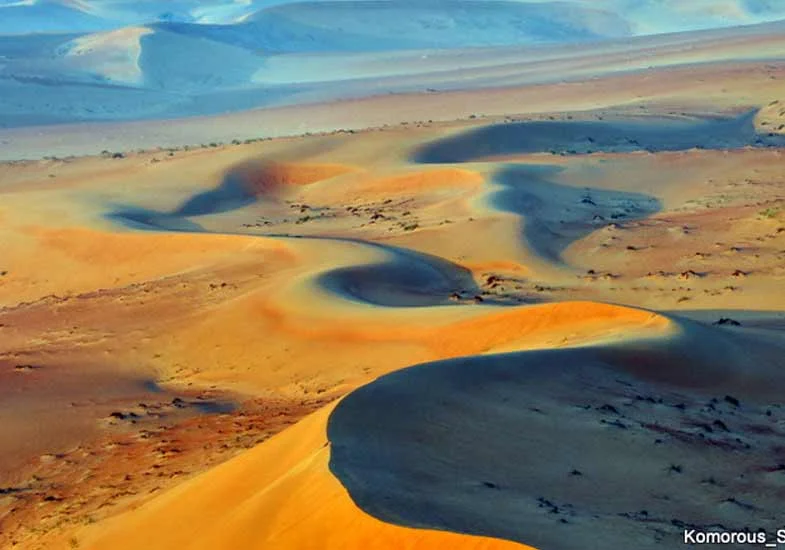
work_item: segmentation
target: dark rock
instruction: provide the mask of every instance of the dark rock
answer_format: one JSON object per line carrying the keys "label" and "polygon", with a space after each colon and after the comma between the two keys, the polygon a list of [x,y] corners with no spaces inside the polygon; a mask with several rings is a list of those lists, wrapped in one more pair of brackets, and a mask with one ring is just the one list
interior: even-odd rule
{"label": "dark rock", "polygon": [[713,323],[714,325],[718,325],[723,326],[721,325],[734,326],[741,326],[740,322],[731,318],[727,318],[723,317]]}
{"label": "dark rock", "polygon": [[619,413],[618,409],[612,405],[608,404],[604,404],[597,409],[604,412],[607,412],[618,415]]}
{"label": "dark rock", "polygon": [[740,406],[740,401],[736,398],[730,395],[726,395],[724,398],[725,401],[730,404],[736,407]]}

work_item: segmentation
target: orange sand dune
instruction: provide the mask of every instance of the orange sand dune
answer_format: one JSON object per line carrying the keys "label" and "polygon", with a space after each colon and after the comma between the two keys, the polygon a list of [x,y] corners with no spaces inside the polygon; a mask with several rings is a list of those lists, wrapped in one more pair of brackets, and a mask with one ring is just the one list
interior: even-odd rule
{"label": "orange sand dune", "polygon": [[388,549],[422,550],[440,548],[483,550],[526,548],[530,547],[504,541],[435,531],[411,529],[383,523],[361,511],[329,470],[329,446],[325,433],[327,419],[335,404],[320,410],[290,429],[235,459],[183,484],[137,509],[95,527],[84,529],[75,535],[80,548],[98,550],[181,549],[185,550],[258,549],[295,549],[302,550],[332,548],[344,550]]}
{"label": "orange sand dune", "polygon": [[[426,529],[411,529],[379,521],[359,509],[329,467],[331,448],[325,431],[330,416],[341,401],[325,407],[281,434],[215,469],[183,483],[140,507],[93,526],[86,526],[67,533],[83,549],[188,549],[256,548],[304,549],[532,548],[511,542]],[[543,400],[547,413],[536,407],[529,409],[508,404],[498,410],[516,411],[528,420],[523,432],[520,423],[506,426],[524,439],[511,443],[508,438],[494,441],[493,461],[515,467],[515,473],[495,473],[524,490],[542,484],[532,480],[533,472],[519,468],[509,458],[527,447],[526,438],[552,438],[552,415],[569,417],[597,408],[606,399],[617,403],[639,392],[668,391],[649,386],[636,387],[640,379],[613,381],[603,369],[595,379],[582,370],[584,364],[596,366],[598,356],[619,370],[618,376],[636,361],[636,342],[628,350],[625,346],[596,346],[595,349],[535,352],[526,364],[516,362],[524,356],[497,356],[490,359],[490,371],[507,362],[507,369],[519,372],[522,379],[540,383],[512,384],[510,391],[519,391],[533,401]],[[472,331],[495,333],[560,328],[564,334],[575,330],[575,323],[594,322],[612,325],[630,335],[635,326],[663,328],[670,325],[666,319],[642,310],[592,303],[568,303],[523,309],[532,315],[515,323],[513,314],[490,316],[465,325],[455,336],[465,336]],[[554,444],[560,448],[552,460],[545,450],[533,450],[532,462],[543,461],[554,468],[540,466],[542,472],[559,480],[572,465],[582,461],[597,475],[619,475],[603,450],[588,444],[599,437],[623,454],[634,455],[651,442],[647,437],[634,437],[627,443],[603,422],[569,419],[570,438]],[[685,324],[691,340],[660,339],[655,346],[645,342],[637,349],[659,349],[661,360],[672,360],[677,367],[669,371],[669,380],[683,389],[684,378],[678,372],[697,359],[706,363],[701,380],[708,387],[712,386],[711,373],[721,374],[725,366],[718,358],[735,348],[734,342],[707,349],[708,328]],[[672,489],[677,486],[672,478],[658,483],[661,464],[673,459],[694,461],[697,469],[708,454],[728,451],[701,441],[700,450],[691,454],[679,446],[667,446],[647,455],[634,482],[649,491],[660,483]],[[427,367],[416,371],[439,383],[439,368],[459,375],[462,368],[467,380],[483,379],[482,363],[476,358]],[[425,402],[411,410],[433,416],[436,427],[408,425],[416,433],[439,434],[440,414],[450,413],[442,404]],[[591,520],[603,521],[629,536],[630,530],[646,528],[630,523],[617,513],[598,515]],[[654,411],[668,423],[681,421],[679,409],[665,405]],[[628,507],[640,501],[639,489],[620,491],[619,500]],[[594,490],[575,493],[599,509],[607,506],[593,496]],[[566,406],[563,401],[597,401],[597,407]],[[674,500],[683,512],[702,515],[683,503],[683,494]],[[606,339],[603,331],[590,331],[585,340]],[[608,390],[606,383],[622,383],[620,393]],[[659,424],[653,427],[644,423],[635,430],[667,429]],[[697,404],[706,398],[696,393],[688,398]],[[537,524],[545,511],[526,519]],[[459,383],[472,396],[474,384]],[[753,416],[762,412],[753,408],[742,414]],[[582,374],[577,378],[560,374],[576,371]],[[585,389],[574,380],[591,381]],[[647,548],[656,546],[656,541],[646,540]],[[579,521],[574,529],[589,529]],[[685,399],[685,395],[668,396],[668,399]],[[569,448],[574,441],[581,441],[575,448]],[[394,418],[395,415],[380,415],[379,418]]]}
{"label": "orange sand dune", "polygon": [[289,243],[300,258],[309,258],[307,263],[281,273],[286,279],[273,279],[257,290],[212,308],[209,316],[201,316],[177,327],[172,326],[159,344],[171,361],[187,365],[194,374],[188,380],[201,383],[238,382],[257,388],[281,388],[292,383],[304,383],[313,389],[326,388],[339,384],[351,387],[392,370],[418,362],[505,349],[574,345],[601,334],[606,338],[623,338],[644,333],[657,334],[669,331],[670,321],[655,314],[631,308],[585,302],[547,304],[505,308],[467,304],[434,308],[383,308],[352,302],[327,292],[315,283],[317,276],[327,270],[384,258],[383,254],[348,244],[332,243],[329,248],[319,241],[296,240]]}
{"label": "orange sand dune", "polygon": [[449,326],[426,331],[424,337],[429,347],[442,357],[451,357],[534,347],[575,345],[590,341],[613,339],[627,339],[646,334],[653,335],[675,331],[670,320],[658,314],[631,308],[591,302],[561,302],[513,309],[454,323]]}
{"label": "orange sand dune", "polygon": [[483,179],[478,173],[467,170],[454,168],[436,169],[438,170],[417,171],[389,176],[364,182],[358,186],[358,191],[372,195],[392,196],[423,193],[436,190],[453,190],[472,189],[482,185]]}
{"label": "orange sand dune", "polygon": [[[228,548],[261,549],[398,549],[465,548],[478,549],[531,547],[506,541],[438,531],[400,527],[375,519],[357,507],[329,467],[331,449],[326,433],[327,421],[338,404],[333,402],[288,430],[238,457],[167,492],[134,509],[94,526],[85,527],[69,533],[82,547],[93,550],[150,548],[217,549]],[[580,335],[585,342],[607,339],[608,332],[623,333],[626,341],[633,334],[661,335],[671,322],[653,313],[618,306],[579,302],[512,309],[454,323],[430,334],[434,340],[446,340],[439,353],[448,356],[498,350],[503,343],[516,350],[512,342],[539,332]]]}
{"label": "orange sand dune", "polygon": [[194,235],[179,233],[112,233],[77,227],[62,228],[30,227],[8,233],[3,248],[4,260],[13,265],[0,287],[0,305],[31,301],[50,295],[66,296],[100,289],[115,288],[187,271],[192,271],[220,265],[230,259],[233,264],[241,260],[263,263],[269,271],[295,262],[295,254],[282,242],[263,238],[213,235]]}

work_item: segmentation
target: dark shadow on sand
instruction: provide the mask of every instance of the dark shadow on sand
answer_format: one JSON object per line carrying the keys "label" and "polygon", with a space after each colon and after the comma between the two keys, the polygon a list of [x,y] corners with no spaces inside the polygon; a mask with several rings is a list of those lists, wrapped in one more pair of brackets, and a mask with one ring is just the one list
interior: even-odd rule
{"label": "dark shadow on sand", "polygon": [[216,188],[194,195],[173,211],[172,215],[183,217],[202,216],[234,211],[250,205],[258,201],[259,197],[250,190],[239,174],[230,171]]}
{"label": "dark shadow on sand", "polygon": [[473,162],[494,156],[539,153],[568,154],[585,154],[593,152],[614,153],[680,151],[696,148],[721,150],[748,147],[785,146],[785,137],[755,132],[753,121],[757,111],[750,111],[733,118],[716,118],[708,119],[661,117],[631,118],[627,120],[567,121],[536,121],[490,125],[482,127],[424,145],[413,156],[413,161],[426,164]]}
{"label": "dark shadow on sand", "polygon": [[[344,299],[386,307],[419,307],[467,304],[453,299],[457,295],[469,299],[482,293],[468,269],[438,257],[400,247],[349,238],[269,234],[263,236],[281,239],[304,239],[348,243],[363,247],[370,247],[383,251],[389,258],[377,263],[338,268],[323,273],[317,277],[317,284],[329,292]],[[181,212],[189,212],[211,210],[203,201],[210,200],[203,192],[173,212],[161,212],[135,207],[120,207],[106,215],[108,219],[125,227],[136,230],[205,234],[211,233],[198,224],[186,218]],[[490,305],[517,305],[517,303],[489,299],[485,302]],[[226,207],[228,203],[223,203],[220,208]],[[239,232],[235,235],[250,235]]]}
{"label": "dark shadow on sand", "polygon": [[563,250],[572,243],[611,223],[618,223],[646,218],[661,210],[662,206],[659,200],[644,194],[567,186],[552,181],[553,176],[561,171],[561,167],[544,165],[508,165],[494,175],[494,182],[500,184],[503,188],[491,196],[492,203],[496,208],[522,216],[524,225],[522,237],[530,249],[548,261],[560,263]]}
{"label": "dark shadow on sand", "polygon": [[[771,375],[785,364],[763,366],[765,357],[778,357],[783,348],[763,350],[768,344],[717,328],[680,321],[686,332],[661,340],[644,340],[588,347],[540,350],[452,359],[419,365],[388,374],[344,397],[328,420],[328,438],[331,443],[330,468],[362,510],[386,523],[506,539],[548,550],[631,548],[652,549],[678,547],[684,526],[753,520],[760,529],[779,527],[776,510],[778,479],[758,474],[752,481],[723,466],[748,464],[745,453],[757,452],[755,460],[767,461],[769,445],[780,436],[761,432],[745,445],[752,432],[724,430],[725,423],[766,422],[766,409],[782,388],[785,377]],[[722,509],[717,503],[730,496],[757,508],[753,514]],[[709,424],[715,419],[725,422],[711,432],[701,428],[698,419]],[[728,392],[740,397],[743,410],[722,397]],[[668,467],[676,462],[683,473],[669,473]],[[641,492],[623,490],[626,479]],[[713,476],[722,489],[704,482]]]}
{"label": "dark shadow on sand", "polygon": [[123,206],[107,214],[106,218],[124,227],[135,230],[181,232],[193,233],[204,232],[204,229],[200,225],[175,214],[130,206],[130,207]]}
{"label": "dark shadow on sand", "polygon": [[351,242],[379,249],[392,256],[389,260],[379,263],[339,268],[322,274],[318,279],[319,285],[333,293],[347,299],[387,307],[421,307],[457,304],[449,298],[455,293],[471,297],[481,293],[469,270],[439,257],[399,247],[352,239],[329,239]]}

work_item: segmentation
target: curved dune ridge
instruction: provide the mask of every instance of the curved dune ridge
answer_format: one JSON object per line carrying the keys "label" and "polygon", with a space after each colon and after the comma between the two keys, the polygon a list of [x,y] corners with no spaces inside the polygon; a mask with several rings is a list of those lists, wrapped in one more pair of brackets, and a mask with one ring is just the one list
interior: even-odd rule
{"label": "curved dune ridge", "polygon": [[628,222],[647,218],[661,209],[662,205],[656,198],[639,193],[587,188],[581,189],[557,183],[561,167],[545,165],[513,165],[498,170],[493,179],[501,188],[491,196],[491,203],[495,208],[518,215],[523,219],[522,238],[531,250],[544,259],[554,263],[563,263],[562,252],[573,242],[585,237],[606,224],[609,220],[622,219]]}
{"label": "curved dune ridge", "polygon": [[479,292],[476,284],[468,270],[438,257],[402,248],[361,241],[355,241],[360,245],[377,249],[388,256],[389,260],[370,264],[333,268],[317,276],[315,281],[316,285],[342,297],[374,305],[390,307],[403,307],[430,306],[449,303],[450,295],[458,290],[474,294]]}
{"label": "curved dune ridge", "polygon": [[286,193],[293,186],[308,185],[352,172],[357,169],[336,164],[313,164],[266,161],[253,161],[234,168],[227,172],[218,188],[194,196],[171,214],[184,217],[212,214],[236,209],[261,199],[274,199]]}
{"label": "curved dune ridge", "polygon": [[[756,502],[754,516],[764,529],[775,529],[780,521],[777,492],[764,472],[771,459],[768,449],[778,438],[773,432],[746,433],[740,438],[733,427],[707,433],[700,427],[717,416],[736,426],[765,418],[766,407],[785,386],[783,347],[726,338],[717,330],[681,321],[679,337],[630,341],[579,348],[469,357],[428,364],[394,372],[352,393],[339,403],[329,419],[328,436],[332,444],[330,466],[360,508],[378,518],[394,524],[502,538],[550,549],[623,548],[633,539],[640,548],[672,547],[679,543],[683,526],[738,525],[749,519],[749,511],[727,502]],[[711,396],[726,394],[741,396],[746,410],[739,412],[736,400],[704,409]],[[658,372],[654,364],[637,364],[642,355],[666,369]],[[675,443],[663,444],[663,433],[676,437]],[[718,488],[706,488],[708,478],[717,479]],[[744,458],[738,458],[739,449],[746,449]],[[756,349],[754,358],[744,353]]]}
{"label": "curved dune ridge", "polygon": [[[353,492],[357,488],[345,479],[346,474],[339,465],[346,455],[346,433],[343,426],[345,414],[353,414],[355,402],[368,390],[363,388],[337,404],[329,405],[281,434],[217,468],[199,476],[131,511],[79,532],[81,547],[96,549],[167,548],[179,547],[191,549],[251,548],[339,548],[343,549],[386,548],[529,548],[520,542],[500,540],[500,533],[483,536],[467,535],[472,529],[441,525],[429,529],[427,515],[411,522],[392,519],[377,513]],[[482,316],[452,331],[457,339],[479,334],[486,339],[487,351],[492,351],[505,328],[519,337],[529,324],[529,330],[564,330],[582,323],[633,327],[637,326],[654,336],[668,333],[669,320],[644,311],[609,305],[584,303],[580,304],[558,304],[509,309],[506,320],[490,314],[486,323]],[[367,439],[373,449],[377,440],[384,435],[371,425],[363,425],[363,433],[352,431],[354,438]],[[474,372],[478,381],[495,374],[483,366]],[[421,404],[424,412],[439,404],[427,397]],[[407,398],[392,409],[419,406]],[[372,407],[363,413],[374,419],[381,412]],[[436,395],[442,391],[439,385],[422,388]],[[409,448],[412,441],[405,437],[396,442]],[[366,387],[372,389],[385,382],[385,378]],[[406,370],[403,376],[420,369],[425,367]],[[381,494],[389,485],[378,485]],[[339,445],[339,455],[334,454],[334,445]],[[454,360],[458,364],[472,359]],[[478,502],[464,502],[471,507]],[[363,453],[358,447],[351,452]]]}
{"label": "curved dune ridge", "polygon": [[[458,291],[476,295],[479,291],[469,271],[442,258],[394,246],[353,239],[295,236],[294,238],[347,246],[352,249],[350,258],[345,265],[334,265],[314,271],[316,286],[341,297],[370,304],[391,307],[429,306],[449,303],[450,295]],[[171,212],[157,212],[133,207],[117,210],[109,215],[110,219],[138,229],[173,231],[212,234],[186,218],[217,214],[242,208],[261,200],[278,200],[294,187],[314,184],[359,171],[353,167],[336,164],[256,161],[245,163],[229,170],[216,188],[193,195]],[[451,170],[447,169],[401,175],[370,181],[370,186],[380,190],[390,187],[413,191],[434,187],[448,187],[452,184],[478,186],[484,181],[480,175],[467,170]],[[365,252],[357,251],[364,248],[375,259],[363,264]],[[291,236],[268,235],[268,238],[291,241]]]}
{"label": "curved dune ridge", "polygon": [[60,50],[71,66],[91,73],[110,82],[131,85],[140,85],[144,83],[145,76],[139,64],[142,48],[141,42],[143,37],[152,33],[152,29],[144,27],[129,27],[118,30],[82,36],[62,46]]}
{"label": "curved dune ridge", "polygon": [[[652,313],[618,306],[568,303],[517,309],[522,320],[530,310],[537,322],[566,330],[572,323],[604,315],[615,322],[658,326],[645,337],[557,350],[539,350],[467,357],[425,364],[395,372],[357,390],[267,442],[129,512],[79,533],[80,544],[90,549],[173,548],[529,548],[619,548],[632,539],[644,549],[679,540],[681,528],[671,524],[671,516],[697,526],[717,521],[733,525],[744,519],[744,508],[720,504],[727,489],[741,502],[755,494],[765,526],[775,526],[777,495],[764,492],[771,480],[761,474],[738,477],[738,467],[751,474],[769,462],[768,446],[775,443],[776,434],[720,432],[704,435],[697,426],[713,414],[733,414],[732,426],[762,417],[765,403],[783,390],[783,349],[682,320],[675,323]],[[702,408],[711,396],[731,392],[745,401],[744,410],[731,403],[717,404],[712,411]],[[736,453],[741,444],[752,447],[739,462],[722,460],[726,453]],[[666,368],[661,372],[637,361],[651,354]],[[641,496],[668,495],[665,499],[649,498],[648,510],[638,510]],[[663,433],[674,434],[676,443],[657,445]],[[715,488],[702,482],[711,474],[724,484]],[[668,470],[675,463],[684,473],[678,476]],[[491,323],[484,330],[490,334],[498,328]],[[743,356],[752,347],[756,356]]]}
{"label": "curved dune ridge", "polygon": [[[221,214],[253,215],[324,208],[309,200],[334,184],[412,190],[418,214],[424,210],[421,193],[449,188],[440,178],[454,181],[459,193],[479,189],[489,211],[466,209],[473,217],[508,212],[522,216],[529,245],[552,263],[560,262],[563,248],[592,231],[593,214],[610,217],[619,209],[633,222],[657,212],[661,202],[645,194],[568,186],[553,166],[509,165],[494,173],[486,195],[484,172],[443,168],[374,178],[348,164],[258,161],[227,168],[216,186],[185,198],[174,192],[160,211],[131,208],[115,210],[108,219],[148,230],[143,234],[41,230],[27,234],[55,260],[38,271],[86,263],[91,286],[134,284],[134,277],[108,282],[106,265],[146,264],[140,279],[179,270],[203,271],[202,276],[174,280],[188,304],[155,343],[161,380],[262,389],[302,399],[308,393],[352,391],[341,400],[248,452],[102,522],[65,531],[84,549],[342,548],[618,548],[636,540],[643,549],[669,544],[681,529],[673,520],[706,526],[717,508],[723,525],[742,525],[749,510],[729,498],[755,502],[767,527],[774,524],[776,505],[769,468],[777,433],[753,428],[785,386],[785,349],[759,335],[706,326],[631,307],[591,301],[573,301],[514,307],[481,291],[476,272],[492,267],[528,275],[528,268],[509,262],[460,263],[398,245],[413,234],[400,231],[384,243],[335,235],[266,234],[263,223],[245,234]],[[136,302],[143,292],[121,295],[113,304]],[[85,242],[102,249],[91,255]],[[709,475],[720,484],[703,483]]]}
{"label": "curved dune ridge", "polygon": [[490,550],[527,547],[503,541],[480,537],[467,537],[446,532],[399,527],[377,520],[356,507],[339,481],[330,473],[328,465],[330,450],[325,428],[332,406],[328,406],[261,445],[203,475],[186,482],[135,511],[123,515],[93,529],[82,539],[83,548],[128,550],[181,548],[191,550],[295,548],[300,549],[398,549],[421,550],[439,548]]}
{"label": "curved dune ridge", "polygon": [[[215,365],[226,362],[215,355],[242,345],[243,364],[258,365],[240,336],[221,338],[222,343],[213,350],[204,348],[198,334],[221,334],[220,326],[234,326],[238,321],[238,311],[264,319],[265,332],[278,331],[290,337],[303,337],[339,347],[344,361],[356,355],[335,343],[370,345],[408,346],[421,351],[410,356],[410,362],[524,347],[573,345],[596,338],[619,339],[626,330],[629,334],[663,329],[663,321],[654,314],[589,303],[544,305],[523,310],[512,307],[499,309],[495,306],[516,304],[487,297],[475,303],[474,298],[481,293],[470,270],[440,257],[392,245],[349,238],[266,234],[264,242],[278,242],[296,261],[288,263],[285,279],[276,275],[274,270],[267,272],[276,281],[269,289],[233,300],[230,308],[219,307],[195,330],[181,336],[193,345],[181,345],[182,360],[201,372],[215,372]],[[293,163],[252,163],[229,170],[218,188],[194,195],[168,214],[128,209],[113,213],[110,218],[143,229],[215,234],[184,217],[220,213],[279,195],[277,190],[329,179],[334,174],[351,173],[351,166]],[[386,183],[419,189],[445,185],[437,180],[440,176],[473,188],[482,185],[483,176],[468,170],[436,169],[423,174],[415,173],[380,178],[349,178],[348,184],[380,186]],[[249,367],[249,378],[267,380],[265,372]],[[235,234],[245,242],[250,236]],[[231,240],[232,234],[216,233]],[[370,368],[375,375],[385,371]],[[258,196],[247,191],[257,188]]]}
{"label": "curved dune ridge", "polygon": [[272,161],[250,161],[230,169],[225,173],[216,187],[193,195],[187,199],[178,207],[167,212],[161,212],[132,206],[116,209],[108,215],[111,220],[140,229],[157,229],[174,231],[202,232],[202,228],[194,222],[185,218],[204,216],[229,212],[240,209],[262,200],[273,201],[280,200],[296,187],[308,185],[358,171],[357,168],[338,164],[292,163]]}

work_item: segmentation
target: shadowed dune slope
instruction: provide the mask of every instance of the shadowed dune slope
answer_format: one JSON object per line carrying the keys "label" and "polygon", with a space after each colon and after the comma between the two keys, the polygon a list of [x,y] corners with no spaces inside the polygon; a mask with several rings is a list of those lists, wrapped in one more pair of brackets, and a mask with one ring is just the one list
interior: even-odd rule
{"label": "shadowed dune slope", "polygon": [[200,225],[185,218],[225,213],[240,209],[262,200],[274,201],[279,200],[289,192],[293,187],[311,184],[356,171],[355,168],[333,164],[305,164],[267,161],[250,161],[229,170],[215,188],[194,194],[186,200],[178,207],[168,212],[163,212],[132,206],[118,208],[109,214],[108,218],[123,225],[137,229],[197,232],[203,231]]}
{"label": "shadowed dune slope", "polygon": [[317,285],[343,298],[388,307],[408,307],[431,306],[449,303],[450,294],[457,290],[477,294],[479,290],[469,270],[438,257],[402,248],[374,243],[344,239],[324,239],[329,242],[339,240],[379,250],[387,256],[388,260],[377,263],[337,268],[323,273],[317,277]]}
{"label": "shadowed dune slope", "polygon": [[[426,514],[406,527],[403,522],[380,515],[378,520],[354,503],[366,504],[353,493],[358,483],[363,484],[363,473],[341,469],[347,452],[359,461],[376,453],[378,441],[386,436],[373,425],[345,423],[346,416],[359,412],[379,421],[385,416],[365,398],[392,378],[383,378],[343,403],[329,405],[288,430],[236,458],[185,483],[134,510],[93,526],[85,527],[76,534],[82,548],[96,549],[179,548],[190,549],[257,548],[326,549],[399,549],[464,548],[473,549],[529,548],[516,542],[471,535],[474,527],[439,524],[428,530],[426,523],[435,516]],[[538,329],[574,329],[576,324],[597,322],[594,333],[605,337],[605,325],[624,327],[625,334],[635,333],[636,328],[652,336],[667,334],[671,324],[664,318],[645,311],[601,304],[577,303],[504,310],[507,316],[517,315],[518,321],[511,324],[521,333]],[[417,404],[406,395],[400,404],[403,422],[412,407],[426,413],[410,426],[413,431],[432,425],[432,414],[442,403],[441,393],[453,384],[433,379],[417,391],[434,394]],[[500,328],[494,315],[486,322],[468,322],[464,336],[468,339],[471,332],[485,333],[489,351],[506,343],[497,339]],[[467,390],[461,379],[477,386],[477,392],[497,377],[495,371],[482,367],[468,377],[456,378],[454,383]],[[500,359],[480,358],[433,364],[404,372],[403,379],[422,369],[445,369],[450,376],[453,366],[475,361],[496,361]],[[416,438],[400,437],[400,427],[389,432],[404,453],[416,447]],[[433,440],[433,453],[453,452],[448,442]],[[427,483],[426,477],[401,480],[401,488],[409,491],[411,483]],[[367,438],[368,451],[349,448],[347,441],[358,442]],[[387,480],[374,488],[381,496],[388,487]],[[493,414],[503,403],[490,407],[483,415]],[[386,407],[397,408],[382,395]],[[475,506],[479,503],[463,500],[463,504]],[[363,411],[355,408],[361,400]],[[393,476],[400,472],[390,467]],[[468,420],[456,414],[458,421]]]}
{"label": "shadowed dune slope", "polygon": [[[418,307],[450,304],[450,296],[458,291],[475,295],[480,292],[469,270],[439,257],[399,247],[354,239],[281,235],[265,235],[264,240],[273,239],[280,242],[322,241],[327,245],[341,243],[354,249],[356,264],[342,265],[338,262],[323,266],[314,276],[316,286],[343,300],[388,307]],[[201,194],[190,200],[175,213],[164,213],[133,207],[116,210],[106,217],[134,230],[167,231],[232,237],[232,234],[211,233],[178,213],[184,211],[193,216],[213,214],[246,206],[239,199],[241,191],[237,194],[223,186],[218,190]],[[252,196],[246,196],[249,204],[257,200]],[[242,234],[234,234],[240,238],[250,238]]]}
{"label": "shadowed dune slope", "polygon": [[783,143],[780,137],[758,134],[754,124],[756,111],[752,111],[733,118],[700,119],[655,117],[623,120],[581,121],[538,121],[486,126],[449,137],[424,146],[414,154],[413,160],[422,163],[450,163],[479,161],[497,156],[535,153],[582,154],[593,152],[627,153],[637,151],[679,151],[693,148],[722,149],[750,146],[775,146]]}
{"label": "shadowed dune slope", "polygon": [[230,211],[250,204],[260,199],[273,199],[286,192],[289,187],[310,184],[351,172],[353,168],[336,165],[305,165],[276,162],[249,162],[230,171],[216,189],[196,195],[188,200],[171,214],[178,216],[198,216]]}
{"label": "shadowed dune slope", "polygon": [[635,341],[578,348],[470,357],[422,365],[392,373],[348,395],[330,416],[328,433],[332,446],[330,469],[342,481],[359,507],[372,515],[392,524],[482,535],[527,543],[545,549],[661,548],[679,545],[684,527],[720,527],[742,529],[754,519],[761,528],[779,527],[778,504],[783,491],[770,450],[777,447],[776,421],[766,412],[785,386],[781,347],[683,321],[680,333],[673,338]]}
{"label": "shadowed dune slope", "polygon": [[660,200],[639,193],[623,192],[587,188],[581,189],[555,183],[553,176],[561,171],[561,167],[544,165],[508,165],[498,172],[493,179],[503,187],[492,196],[492,204],[497,208],[523,217],[523,237],[530,248],[545,259],[554,262],[561,262],[561,254],[567,246],[615,220],[631,221],[648,217],[661,209]]}
{"label": "shadowed dune slope", "polygon": [[414,550],[445,548],[473,550],[497,550],[527,547],[504,541],[478,537],[469,537],[451,533],[394,526],[375,519],[356,507],[338,480],[330,473],[328,464],[330,450],[325,428],[332,405],[321,410],[263,444],[220,466],[179,486],[138,509],[89,530],[81,539],[81,547],[97,550],[180,549],[187,550],[271,549]]}

